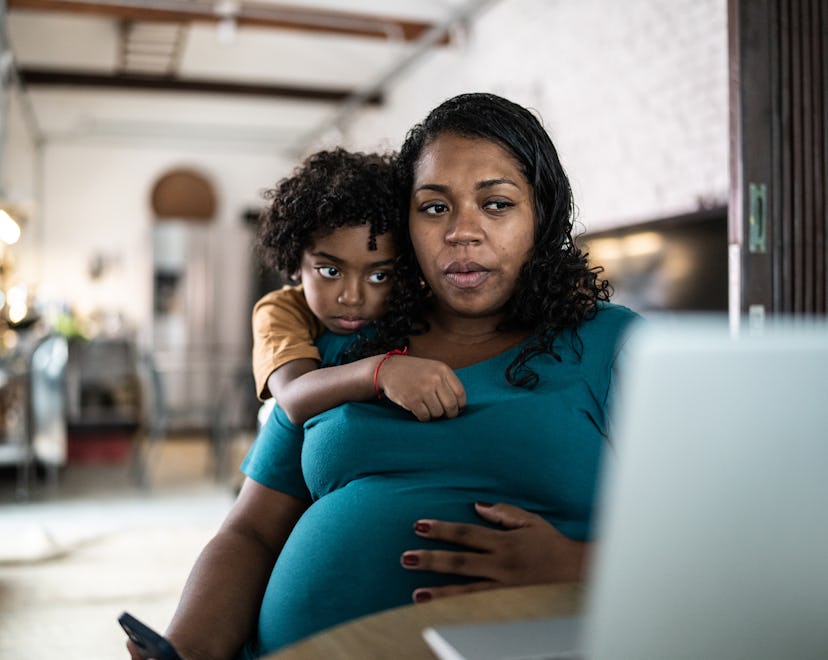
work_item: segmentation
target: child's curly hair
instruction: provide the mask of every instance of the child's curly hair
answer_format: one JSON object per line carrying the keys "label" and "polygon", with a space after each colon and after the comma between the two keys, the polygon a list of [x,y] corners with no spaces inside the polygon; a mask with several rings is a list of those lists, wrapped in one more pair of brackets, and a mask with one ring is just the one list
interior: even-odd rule
{"label": "child's curly hair", "polygon": [[317,152],[306,159],[290,176],[279,181],[274,188],[265,191],[264,198],[271,202],[260,213],[257,235],[257,248],[263,264],[290,277],[300,269],[303,252],[312,246],[315,237],[323,236],[341,227],[349,227],[367,224],[370,230],[368,249],[376,251],[376,236],[391,231],[396,233],[400,225],[395,178],[394,154],[384,154],[350,152],[340,148]]}

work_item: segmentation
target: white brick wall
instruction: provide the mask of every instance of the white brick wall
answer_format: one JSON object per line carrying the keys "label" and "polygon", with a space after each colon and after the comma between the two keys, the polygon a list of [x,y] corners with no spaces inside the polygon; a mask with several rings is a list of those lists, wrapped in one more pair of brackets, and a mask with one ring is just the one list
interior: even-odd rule
{"label": "white brick wall", "polygon": [[572,180],[581,222],[589,231],[696,210],[701,200],[725,203],[728,186],[728,132],[726,0],[502,0],[488,9],[474,25],[465,45],[426,57],[393,91],[389,108],[366,114],[353,126],[349,137],[354,147],[398,146],[406,129],[444,98],[463,91],[494,91],[537,110],[553,137]]}

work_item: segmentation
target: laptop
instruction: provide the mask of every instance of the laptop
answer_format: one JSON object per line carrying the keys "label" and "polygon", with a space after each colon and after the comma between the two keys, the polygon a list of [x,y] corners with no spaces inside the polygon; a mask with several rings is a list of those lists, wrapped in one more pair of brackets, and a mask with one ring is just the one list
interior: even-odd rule
{"label": "laptop", "polygon": [[562,617],[487,623],[459,624],[430,627],[423,630],[423,637],[436,656],[442,660],[579,660],[585,658],[581,646],[582,617]]}
{"label": "laptop", "polygon": [[[726,319],[667,318],[639,327],[628,340],[620,376],[611,457],[606,462],[599,495],[598,537],[583,615],[573,619],[435,626],[422,633],[435,654],[444,660],[477,660],[577,658],[608,660],[828,658],[828,324],[818,320],[781,321],[740,337],[731,336]],[[532,634],[537,644],[526,644]]]}

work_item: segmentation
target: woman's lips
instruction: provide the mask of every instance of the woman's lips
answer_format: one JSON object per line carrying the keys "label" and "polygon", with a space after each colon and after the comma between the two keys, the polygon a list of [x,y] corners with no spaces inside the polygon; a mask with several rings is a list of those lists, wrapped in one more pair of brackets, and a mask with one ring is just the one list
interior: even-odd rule
{"label": "woman's lips", "polygon": [[475,262],[454,262],[447,267],[444,271],[444,276],[448,282],[458,288],[465,289],[472,289],[481,285],[490,276],[490,271],[483,266]]}

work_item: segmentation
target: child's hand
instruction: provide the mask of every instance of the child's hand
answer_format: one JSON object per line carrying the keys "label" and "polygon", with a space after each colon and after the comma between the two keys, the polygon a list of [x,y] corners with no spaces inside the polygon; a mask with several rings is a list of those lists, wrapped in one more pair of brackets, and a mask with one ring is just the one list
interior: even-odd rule
{"label": "child's hand", "polygon": [[466,396],[464,387],[454,372],[445,364],[439,361],[408,356],[397,355],[384,361],[377,376],[378,387],[383,390],[384,396],[414,414],[419,421],[428,421],[438,417],[455,418],[466,405]]}

